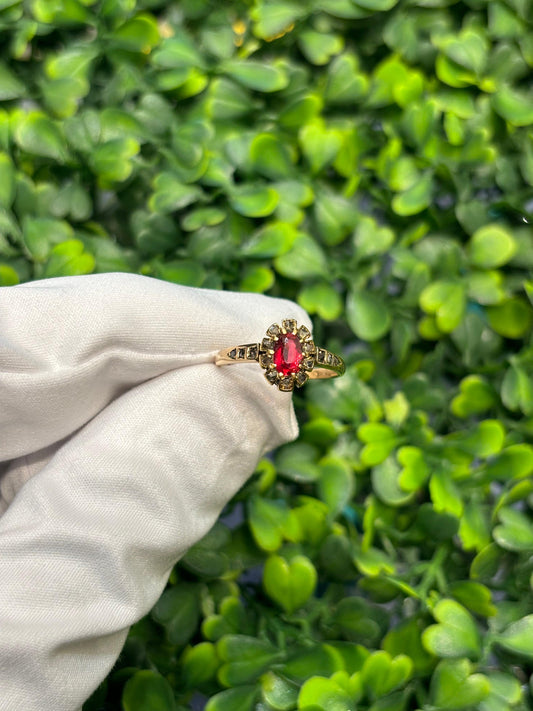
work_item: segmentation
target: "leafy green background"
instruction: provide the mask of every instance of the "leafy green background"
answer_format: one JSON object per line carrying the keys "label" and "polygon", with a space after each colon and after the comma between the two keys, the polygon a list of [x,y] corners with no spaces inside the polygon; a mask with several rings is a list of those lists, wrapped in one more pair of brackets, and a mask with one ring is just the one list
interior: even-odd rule
{"label": "leafy green background", "polygon": [[261,292],[295,299],[314,316],[316,341],[344,354],[348,367],[344,378],[308,386],[294,397],[302,425],[300,439],[265,459],[210,533],[183,558],[151,614],[134,626],[116,667],[84,708],[165,711],[204,708],[208,711],[385,711],[473,709],[496,711],[531,709],[533,685],[533,350],[531,345],[533,280],[533,6],[529,0],[227,0],[0,0],[0,286],[51,276],[128,270],[187,285]]}

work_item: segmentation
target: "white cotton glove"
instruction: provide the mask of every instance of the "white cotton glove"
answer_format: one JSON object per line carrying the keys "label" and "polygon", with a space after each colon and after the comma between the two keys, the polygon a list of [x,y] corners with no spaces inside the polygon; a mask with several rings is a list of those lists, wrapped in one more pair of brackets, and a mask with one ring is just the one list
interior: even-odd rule
{"label": "white cotton glove", "polygon": [[47,280],[0,289],[0,511],[0,620],[0,708],[4,711],[75,711],[113,668],[131,625],[147,613],[157,601],[177,560],[211,528],[224,505],[249,477],[261,455],[298,435],[291,396],[268,384],[258,364],[214,365],[216,351],[240,343],[259,342],[270,324],[290,317],[311,327],[307,315],[291,302],[259,295],[193,289],[131,274],[103,274]]}

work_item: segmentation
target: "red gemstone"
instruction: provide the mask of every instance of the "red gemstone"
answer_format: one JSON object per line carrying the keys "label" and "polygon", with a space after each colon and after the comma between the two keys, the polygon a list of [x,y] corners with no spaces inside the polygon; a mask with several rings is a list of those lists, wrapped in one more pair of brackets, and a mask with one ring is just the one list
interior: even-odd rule
{"label": "red gemstone", "polygon": [[297,372],[303,357],[302,348],[299,338],[293,334],[289,333],[280,335],[274,349],[273,361],[276,367],[277,371],[284,375]]}

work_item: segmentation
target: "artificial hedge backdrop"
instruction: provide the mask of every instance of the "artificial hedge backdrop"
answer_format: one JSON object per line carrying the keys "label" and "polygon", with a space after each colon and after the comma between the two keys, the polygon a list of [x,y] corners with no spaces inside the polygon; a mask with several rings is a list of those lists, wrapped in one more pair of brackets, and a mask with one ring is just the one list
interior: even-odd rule
{"label": "artificial hedge backdrop", "polygon": [[0,0],[0,285],[52,276],[123,270],[195,286],[263,292],[295,299],[314,316],[317,341],[345,355],[349,372],[340,380],[309,385],[294,397],[302,426],[300,439],[263,462],[211,533],[181,560],[153,612],[133,628],[116,667],[84,709],[179,711],[206,707],[208,711],[385,711],[474,709],[496,711],[531,709],[533,660],[533,364],[532,333],[533,201],[533,4],[527,0],[257,0],[217,2],[210,0]]}

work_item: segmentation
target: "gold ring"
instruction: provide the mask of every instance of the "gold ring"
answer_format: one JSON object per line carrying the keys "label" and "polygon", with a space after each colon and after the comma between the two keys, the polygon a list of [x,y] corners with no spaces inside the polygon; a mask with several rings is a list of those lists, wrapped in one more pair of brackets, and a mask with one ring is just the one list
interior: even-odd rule
{"label": "gold ring", "polygon": [[303,325],[299,327],[295,319],[284,319],[281,325],[273,324],[267,329],[266,334],[261,343],[253,343],[229,347],[218,352],[215,357],[215,363],[220,366],[246,362],[258,362],[265,371],[265,376],[269,383],[278,387],[280,391],[291,392],[295,387],[301,387],[310,379],[322,379],[341,376],[345,373],[345,365],[342,358],[327,350],[316,346],[307,327]]}

